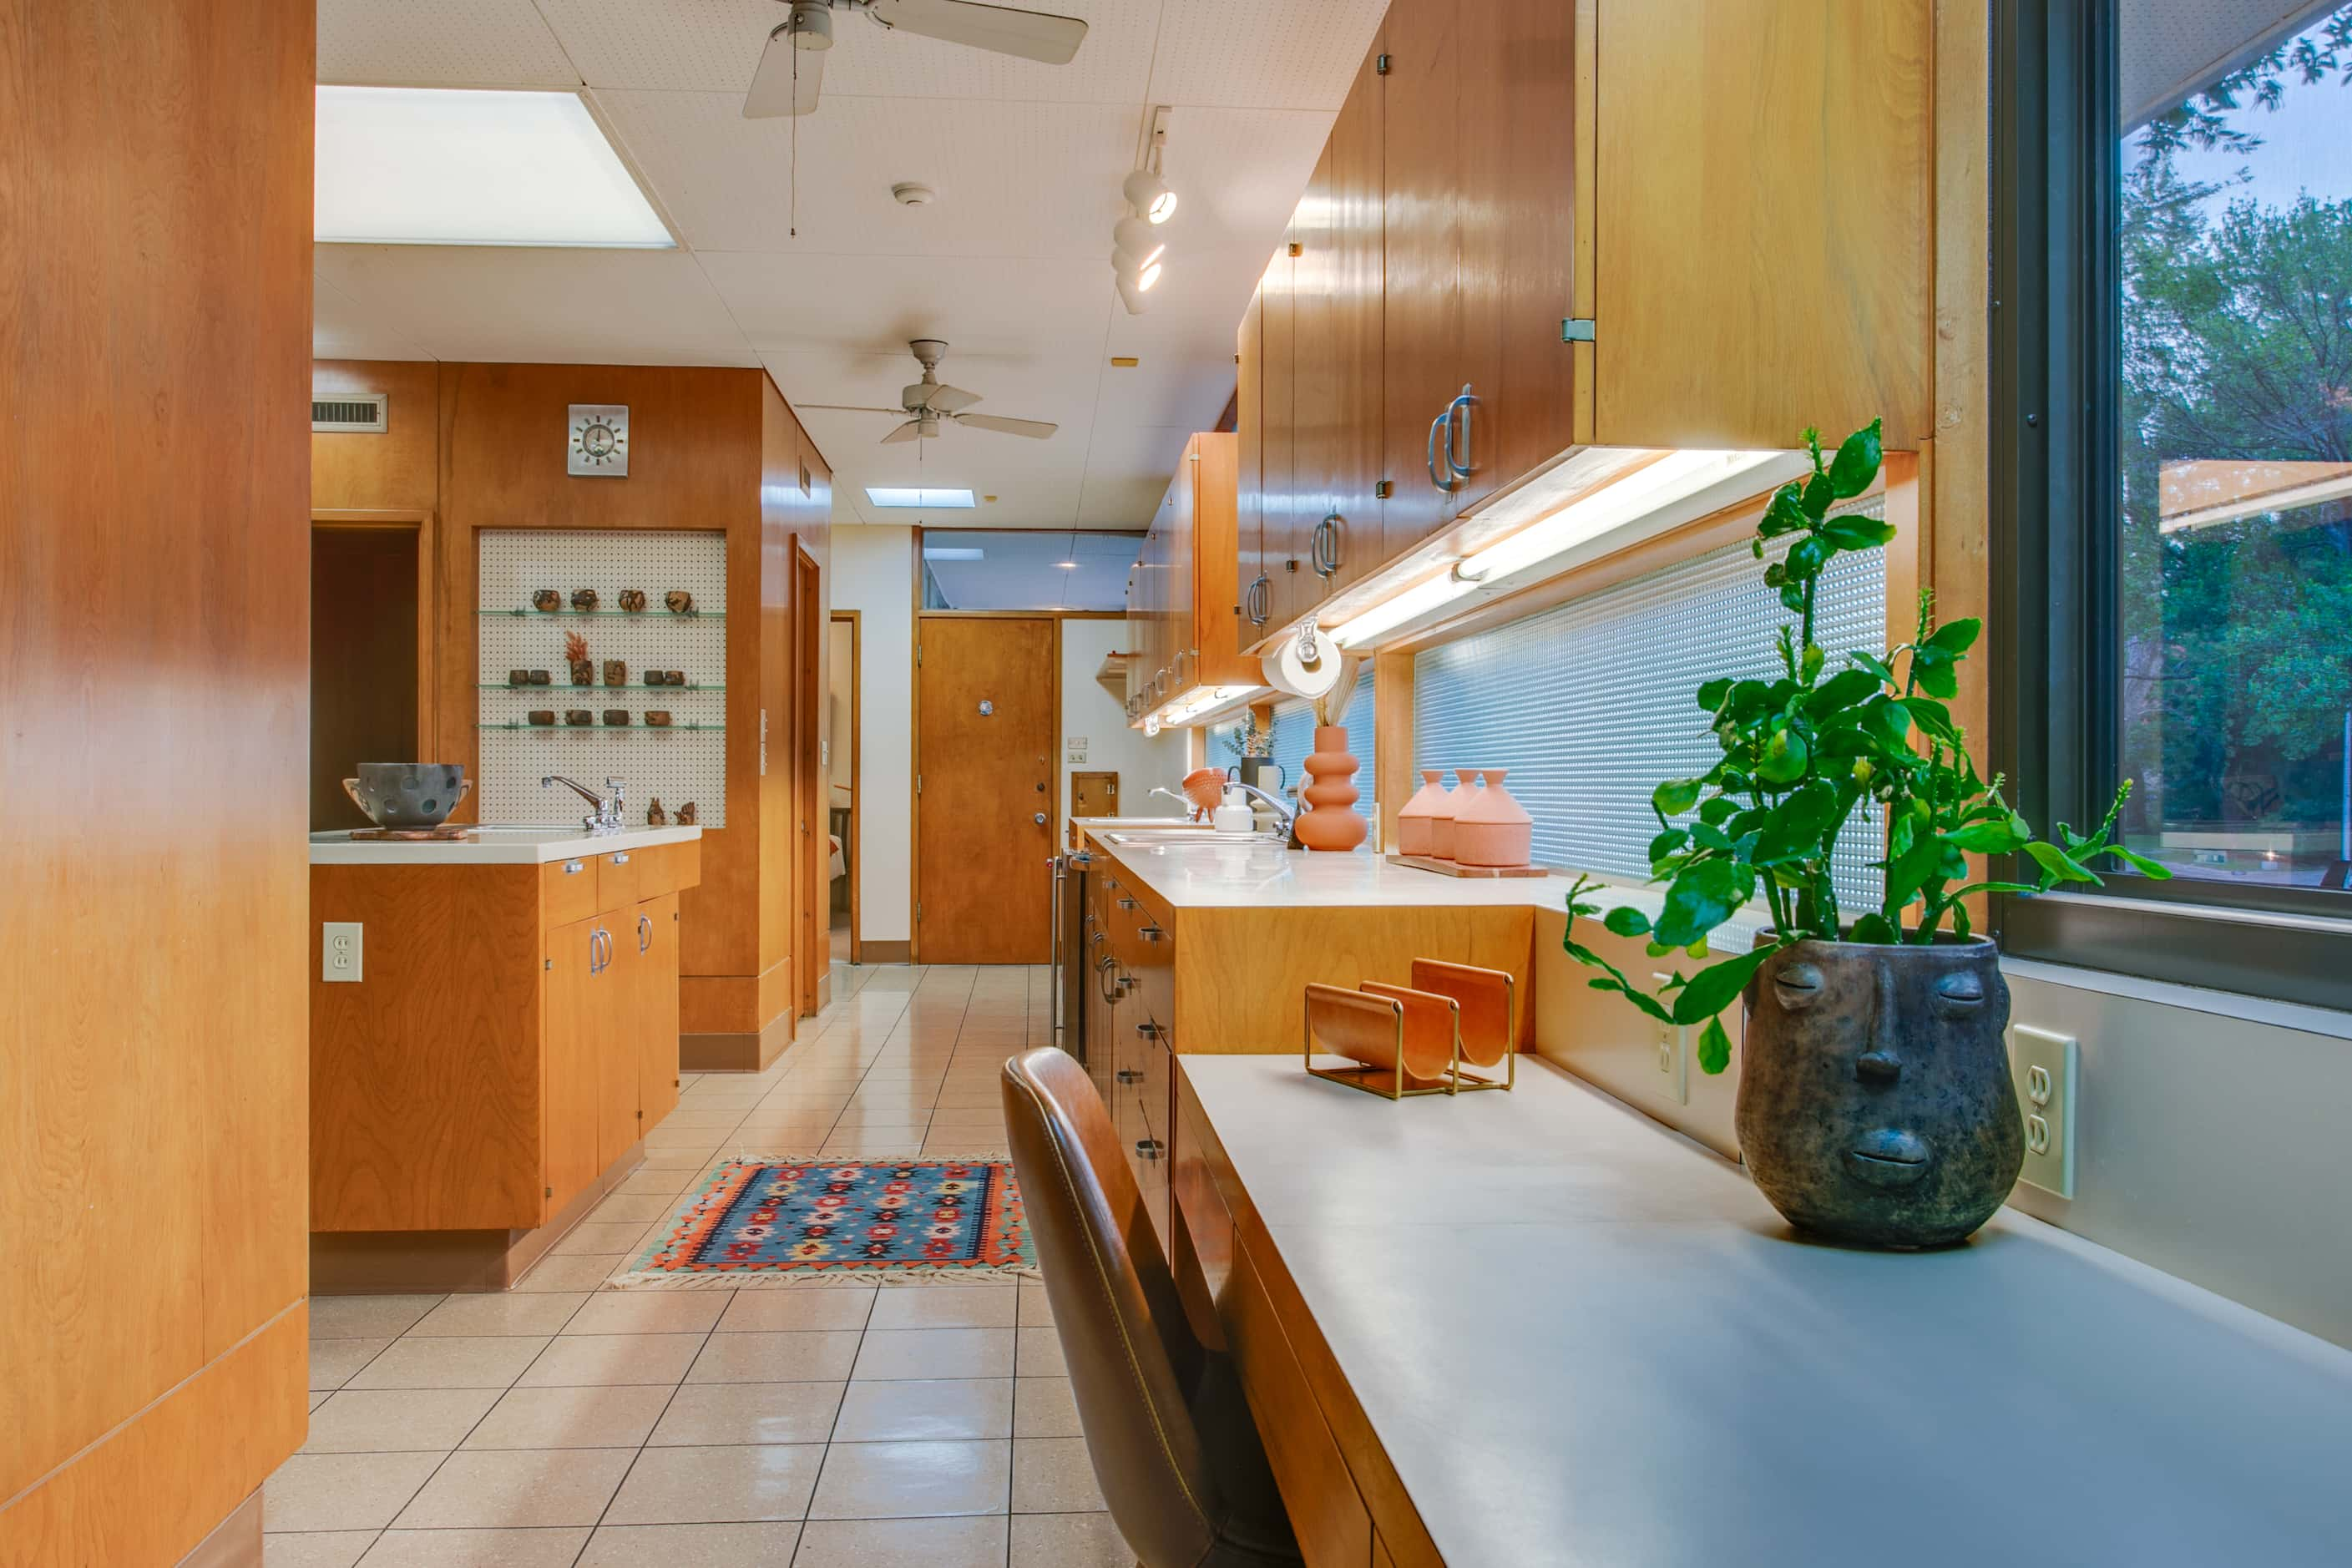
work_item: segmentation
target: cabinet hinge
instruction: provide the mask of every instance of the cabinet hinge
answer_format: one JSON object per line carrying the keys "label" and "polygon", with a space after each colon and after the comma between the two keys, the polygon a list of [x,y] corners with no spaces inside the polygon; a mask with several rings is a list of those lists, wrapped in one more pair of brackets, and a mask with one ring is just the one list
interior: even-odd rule
{"label": "cabinet hinge", "polygon": [[1381,479],[1376,482],[1375,489],[1376,498],[1384,499],[1391,497],[1392,490],[1392,482],[1387,479]]}
{"label": "cabinet hinge", "polygon": [[919,900],[915,906],[915,919],[919,922],[923,918],[923,904]]}
{"label": "cabinet hinge", "polygon": [[1566,318],[1561,321],[1561,340],[1565,342],[1592,342],[1596,341],[1594,331],[1595,324],[1592,319]]}
{"label": "cabinet hinge", "polygon": [[922,649],[919,641],[915,649],[915,660],[917,665],[919,668],[922,664]]}
{"label": "cabinet hinge", "polygon": [[916,794],[919,796],[923,792],[923,776],[919,773],[915,782]]}
{"label": "cabinet hinge", "polygon": [[552,1190],[551,1185],[544,1189],[543,1194],[545,1198],[551,1199],[552,1195]]}
{"label": "cabinet hinge", "polygon": [[1389,53],[1383,52],[1376,57],[1375,68],[1377,75],[1383,76],[1389,74],[1391,58]]}

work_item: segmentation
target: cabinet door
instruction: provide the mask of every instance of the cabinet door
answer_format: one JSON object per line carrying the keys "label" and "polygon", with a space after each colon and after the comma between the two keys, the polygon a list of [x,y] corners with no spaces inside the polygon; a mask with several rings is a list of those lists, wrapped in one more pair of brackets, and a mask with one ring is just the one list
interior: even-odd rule
{"label": "cabinet door", "polygon": [[1377,72],[1378,39],[1362,64],[1335,124],[1325,153],[1328,166],[1326,255],[1322,268],[1331,298],[1330,350],[1335,364],[1331,384],[1327,482],[1330,510],[1339,518],[1330,552],[1337,565],[1327,584],[1334,592],[1370,574],[1386,558],[1384,502],[1378,494],[1378,483],[1386,477],[1383,427],[1385,238],[1384,79]]}
{"label": "cabinet door", "polygon": [[1331,148],[1327,142],[1292,220],[1288,235],[1298,250],[1292,262],[1293,398],[1291,483],[1286,511],[1291,528],[1291,548],[1301,563],[1297,596],[1300,606],[1320,601],[1329,587],[1328,536],[1339,532],[1338,489],[1342,442],[1342,363],[1339,342],[1337,258],[1333,243]]}
{"label": "cabinet door", "polygon": [[1576,233],[1574,8],[1553,0],[1466,0],[1456,8],[1461,82],[1455,141],[1460,152],[1464,380],[1473,384],[1478,401],[1469,410],[1468,444],[1472,472],[1454,495],[1454,510],[1465,511],[1573,444],[1570,399],[1573,352],[1561,334],[1571,307]]}
{"label": "cabinet door", "polygon": [[632,906],[601,914],[593,923],[603,943],[603,965],[589,982],[588,995],[592,1016],[588,1025],[596,1053],[598,1170],[608,1167],[640,1139],[639,1047],[646,963],[637,951]]}
{"label": "cabinet door", "polygon": [[631,930],[620,940],[640,949],[638,975],[640,1001],[636,1033],[640,1136],[665,1119],[677,1105],[679,1076],[679,896],[675,893],[636,905]]}
{"label": "cabinet door", "polygon": [[1280,626],[1320,600],[1323,584],[1308,567],[1307,536],[1320,510],[1301,523],[1309,503],[1301,500],[1297,422],[1295,262],[1287,254],[1288,236],[1269,265],[1260,285],[1261,318],[1261,568],[1269,577],[1270,625]]}
{"label": "cabinet door", "polygon": [[1240,647],[1248,647],[1262,637],[1269,622],[1270,605],[1265,596],[1270,590],[1270,579],[1255,589],[1263,573],[1261,520],[1263,387],[1261,342],[1263,291],[1255,291],[1236,333],[1237,545],[1236,574],[1244,620],[1240,634]]}
{"label": "cabinet door", "polygon": [[599,998],[593,968],[600,957],[599,921],[593,918],[552,929],[541,971],[541,1116],[542,1171],[545,1192],[544,1222],[592,1183],[603,1168],[598,1148],[601,1037],[596,1022]]}
{"label": "cabinet door", "polygon": [[1180,457],[1160,526],[1162,559],[1168,563],[1160,589],[1169,636],[1170,695],[1198,683],[1196,619],[1195,574],[1192,570],[1197,489],[1198,437],[1189,439]]}
{"label": "cabinet door", "polygon": [[[1449,523],[1458,506],[1454,490],[1435,481],[1430,458],[1433,428],[1466,382],[1476,383],[1475,353],[1466,351],[1462,268],[1462,148],[1458,145],[1463,14],[1487,0],[1421,0],[1392,7],[1383,26],[1382,45],[1389,56],[1383,108],[1385,268],[1382,385],[1385,472],[1393,486],[1383,510],[1382,554],[1391,557]],[[1447,473],[1440,453],[1433,472],[1441,479]]]}

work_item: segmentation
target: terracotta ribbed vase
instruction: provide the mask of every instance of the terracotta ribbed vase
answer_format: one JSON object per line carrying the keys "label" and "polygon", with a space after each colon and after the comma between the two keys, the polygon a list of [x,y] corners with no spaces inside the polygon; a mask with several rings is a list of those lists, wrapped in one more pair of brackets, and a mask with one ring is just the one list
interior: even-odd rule
{"label": "terracotta ribbed vase", "polygon": [[1528,865],[1531,856],[1532,818],[1502,785],[1507,769],[1477,770],[1481,786],[1463,799],[1455,816],[1453,859],[1465,866],[1511,868]]}
{"label": "terracotta ribbed vase", "polygon": [[1423,782],[1420,790],[1400,809],[1398,820],[1399,852],[1404,855],[1427,858],[1435,856],[1435,823],[1442,815],[1450,823],[1454,810],[1448,793],[1443,786],[1444,769],[1425,769],[1420,771]]}
{"label": "terracotta ribbed vase", "polygon": [[1308,850],[1348,851],[1363,842],[1369,829],[1364,818],[1351,809],[1360,795],[1351,780],[1360,764],[1348,751],[1348,731],[1344,726],[1318,726],[1314,732],[1315,751],[1304,760],[1307,782],[1300,792],[1310,809],[1298,815],[1294,827],[1298,840]]}

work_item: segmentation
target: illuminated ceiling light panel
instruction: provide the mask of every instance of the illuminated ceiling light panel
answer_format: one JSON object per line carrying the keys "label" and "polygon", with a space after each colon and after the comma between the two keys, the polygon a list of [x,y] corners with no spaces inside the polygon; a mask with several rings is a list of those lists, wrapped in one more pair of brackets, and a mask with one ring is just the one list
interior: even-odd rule
{"label": "illuminated ceiling light panel", "polygon": [[865,489],[870,503],[878,508],[972,509],[975,505],[973,492],[968,489],[950,489],[878,487],[869,486]]}
{"label": "illuminated ceiling light panel", "polygon": [[677,243],[578,95],[569,92],[329,86],[316,88],[314,234],[319,242],[475,246],[669,248]]}

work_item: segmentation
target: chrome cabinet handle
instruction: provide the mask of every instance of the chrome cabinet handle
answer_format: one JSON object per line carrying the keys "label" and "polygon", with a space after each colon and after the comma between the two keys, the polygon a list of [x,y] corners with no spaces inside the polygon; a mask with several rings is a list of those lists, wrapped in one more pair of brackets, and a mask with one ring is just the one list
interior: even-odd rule
{"label": "chrome cabinet handle", "polygon": [[1339,535],[1342,521],[1340,515],[1335,511],[1327,515],[1314,529],[1310,543],[1310,557],[1312,568],[1316,574],[1328,579],[1339,569]]}
{"label": "chrome cabinet handle", "polygon": [[[1455,480],[1466,480],[1474,471],[1471,457],[1471,414],[1478,400],[1474,394],[1470,384],[1465,384],[1461,393],[1448,405],[1444,418],[1447,427],[1446,456],[1447,468]],[[1460,436],[1459,454],[1457,457],[1454,437],[1454,414],[1460,412],[1459,428]]]}
{"label": "chrome cabinet handle", "polygon": [[1132,898],[1121,897],[1116,900],[1118,908],[1124,910],[1132,910],[1138,907],[1138,901]]}
{"label": "chrome cabinet handle", "polygon": [[1159,1140],[1143,1140],[1137,1142],[1136,1149],[1139,1155],[1144,1160],[1155,1162],[1161,1158],[1165,1151],[1165,1144]]}
{"label": "chrome cabinet handle", "polygon": [[1270,576],[1262,572],[1249,585],[1244,601],[1248,618],[1254,626],[1264,626],[1270,616]]}
{"label": "chrome cabinet handle", "polygon": [[584,870],[584,861],[577,859],[563,862],[563,871],[567,876],[579,874]]}
{"label": "chrome cabinet handle", "polygon": [[1117,1081],[1123,1083],[1133,1083],[1140,1081],[1143,1076],[1139,1070],[1122,1068],[1116,1071]]}
{"label": "chrome cabinet handle", "polygon": [[1452,405],[1448,405],[1447,410],[1431,420],[1425,447],[1425,468],[1433,486],[1442,490],[1450,490],[1453,487],[1450,449],[1451,440],[1449,434],[1448,473],[1441,477],[1437,466],[1437,447],[1439,427],[1446,425],[1450,417]]}
{"label": "chrome cabinet handle", "polygon": [[637,918],[637,922],[639,936],[639,950],[641,953],[648,952],[652,940],[652,923],[649,916],[640,914]]}
{"label": "chrome cabinet handle", "polygon": [[631,858],[629,852],[614,852],[610,858],[610,863],[617,866],[629,863]]}
{"label": "chrome cabinet handle", "polygon": [[1148,942],[1157,942],[1164,937],[1166,933],[1163,929],[1152,924],[1148,924],[1139,929],[1139,934]]}

